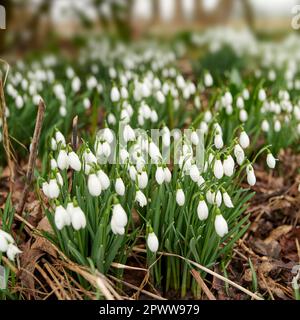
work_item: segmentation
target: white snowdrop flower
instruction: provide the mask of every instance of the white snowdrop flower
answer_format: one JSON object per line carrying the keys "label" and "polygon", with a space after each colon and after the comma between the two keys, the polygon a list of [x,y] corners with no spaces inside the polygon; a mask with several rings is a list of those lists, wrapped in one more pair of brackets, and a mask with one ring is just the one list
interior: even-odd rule
{"label": "white snowdrop flower", "polygon": [[160,104],[164,104],[166,100],[166,99],[163,93],[159,90],[159,91],[156,92],[156,99]]}
{"label": "white snowdrop flower", "polygon": [[55,134],[55,139],[57,144],[59,144],[64,147],[65,145],[66,147],[66,143],[65,138],[61,132],[60,131],[56,131]]}
{"label": "white snowdrop flower", "polygon": [[178,88],[183,89],[185,86],[185,81],[182,75],[178,74],[180,75],[177,75],[176,79],[176,83]]}
{"label": "white snowdrop flower", "polygon": [[137,170],[136,169],[132,164],[129,168],[129,174],[132,181],[136,181],[137,174]]}
{"label": "white snowdrop flower", "polygon": [[140,205],[138,206],[143,207],[147,205],[147,199],[143,192],[141,190],[137,190],[136,192],[135,201]]}
{"label": "white snowdrop flower", "polygon": [[258,96],[259,100],[262,102],[266,100],[266,94],[265,90],[261,88],[259,91]]}
{"label": "white snowdrop flower", "polygon": [[217,179],[221,179],[223,177],[224,173],[223,164],[222,166],[222,161],[220,159],[216,159],[214,165],[214,169],[213,167],[214,174]]}
{"label": "white snowdrop flower", "polygon": [[8,233],[2,230],[0,230],[0,252],[7,252],[8,246],[10,243],[14,243],[15,242],[12,236]]}
{"label": "white snowdrop flower", "polygon": [[213,192],[212,194],[213,204],[217,205],[217,207],[220,207],[222,203],[222,195],[219,189],[217,192]]}
{"label": "white snowdrop flower", "polygon": [[212,120],[212,114],[208,109],[204,114],[204,120],[207,124],[208,123]]}
{"label": "white snowdrop flower", "polygon": [[153,87],[155,90],[159,90],[161,87],[161,83],[160,79],[156,77],[153,81]]}
{"label": "white snowdrop flower", "polygon": [[47,182],[43,182],[42,186],[42,190],[45,196],[49,198],[49,183]]}
{"label": "white snowdrop flower", "polygon": [[154,253],[156,253],[158,251],[159,243],[158,239],[154,232],[152,232],[148,234],[147,239],[147,245],[150,251]]}
{"label": "white snowdrop flower", "polygon": [[52,158],[50,161],[50,166],[52,171],[53,170],[57,168],[57,164],[56,160]]}
{"label": "white snowdrop flower", "polygon": [[62,175],[58,172],[57,171],[56,178],[56,179],[60,187],[61,186],[62,188],[63,184],[63,180]]}
{"label": "white snowdrop flower", "polygon": [[209,189],[206,193],[206,199],[209,204],[213,204],[214,202],[214,197],[213,199],[214,195],[213,192]]}
{"label": "white snowdrop flower", "polygon": [[72,87],[73,92],[75,93],[79,92],[79,91],[81,87],[81,82],[79,78],[77,77],[76,76],[73,80],[71,85]]}
{"label": "white snowdrop flower", "polygon": [[164,170],[164,181],[167,183],[171,182],[172,176],[171,172],[168,167],[165,167]]}
{"label": "white snowdrop flower", "polygon": [[222,135],[220,133],[216,133],[218,134],[215,134],[214,139],[214,144],[217,149],[219,149],[223,148],[224,145]]}
{"label": "white snowdrop flower", "polygon": [[91,105],[91,103],[89,99],[88,98],[84,98],[83,103],[83,105],[86,110],[90,109]]}
{"label": "white snowdrop flower", "polygon": [[110,98],[112,102],[119,102],[120,98],[120,93],[118,88],[114,86],[115,87],[112,87],[110,94]]}
{"label": "white snowdrop flower", "polygon": [[116,117],[113,115],[115,114],[109,113],[107,117],[107,120],[108,124],[113,125],[117,124],[116,123]]}
{"label": "white snowdrop flower", "polygon": [[101,183],[97,175],[93,173],[94,174],[90,174],[88,178],[88,188],[89,192],[92,196],[96,197],[100,195],[102,190]]}
{"label": "white snowdrop flower", "polygon": [[162,136],[162,142],[164,147],[169,147],[171,142],[170,132],[165,132]]}
{"label": "white snowdrop flower", "polygon": [[158,120],[158,116],[156,111],[154,110],[152,110],[151,113],[151,121],[152,123],[156,123]]}
{"label": "white snowdrop flower", "polygon": [[247,88],[244,89],[242,94],[244,99],[247,100],[251,97],[250,96],[249,92]]}
{"label": "white snowdrop flower", "polygon": [[127,214],[126,213],[122,206],[119,204],[115,204],[113,207],[113,209],[111,221],[111,227],[114,234],[118,234],[123,235],[125,231],[126,230],[123,230],[127,224],[128,220]]}
{"label": "white snowdrop flower", "polygon": [[50,199],[52,199],[58,198],[60,192],[58,184],[56,180],[57,179],[52,179],[49,181],[48,188],[45,186],[46,189],[44,190],[46,191],[45,196],[47,192]]}
{"label": "white snowdrop flower", "polygon": [[267,132],[269,131],[270,127],[270,126],[267,120],[263,120],[261,126],[262,131]]}
{"label": "white snowdrop flower", "polygon": [[127,150],[123,148],[120,150],[120,154],[119,155],[121,164],[125,164],[129,157],[129,154]]}
{"label": "white snowdrop flower", "polygon": [[128,99],[129,96],[128,91],[126,88],[127,87],[122,86],[124,87],[121,87],[120,94],[123,99]]}
{"label": "white snowdrop flower", "polygon": [[57,162],[58,167],[60,170],[64,170],[69,168],[69,160],[68,155],[66,151],[62,149],[63,150],[60,150],[58,155]]}
{"label": "white snowdrop flower", "polygon": [[55,151],[56,149],[57,151],[57,143],[55,139],[53,138],[51,138],[51,150]]}
{"label": "white snowdrop flower", "polygon": [[272,154],[273,153],[269,152],[268,153],[267,157],[266,162],[269,168],[274,169],[276,165],[276,160]]}
{"label": "white snowdrop flower", "polygon": [[70,67],[68,67],[66,71],[66,74],[69,79],[70,79],[74,78],[75,74],[74,70]]}
{"label": "white snowdrop flower", "polygon": [[211,87],[213,84],[213,79],[210,73],[206,72],[208,73],[205,73],[204,78],[204,83],[206,87]]}
{"label": "white snowdrop flower", "polygon": [[225,236],[228,232],[228,226],[226,221],[219,211],[216,216],[214,224],[216,233],[221,237]]}
{"label": "white snowdrop flower", "polygon": [[162,167],[160,166],[158,166],[156,170],[155,177],[156,180],[159,185],[163,184],[164,180],[164,171]]}
{"label": "white snowdrop flower", "polygon": [[235,164],[233,159],[231,155],[229,155],[224,159],[223,164],[224,174],[229,177],[231,177],[232,176],[234,172],[234,168]]}
{"label": "white snowdrop flower", "polygon": [[247,176],[247,181],[250,186],[254,186],[256,182],[256,178],[253,167],[249,164],[246,168]]}
{"label": "white snowdrop flower", "polygon": [[24,105],[24,102],[22,96],[18,95],[15,100],[16,108],[18,109],[22,109]]}
{"label": "white snowdrop flower", "polygon": [[88,90],[90,91],[96,88],[98,83],[97,84],[97,79],[93,76],[92,76],[88,78],[86,84]]}
{"label": "white snowdrop flower", "polygon": [[203,134],[207,134],[208,132],[208,126],[206,122],[202,121],[200,124],[199,129]]}
{"label": "white snowdrop flower", "polygon": [[245,155],[243,150],[239,144],[236,144],[234,148],[234,154],[236,158],[238,164],[241,165],[242,165],[243,162],[245,158]]}
{"label": "white snowdrop flower", "polygon": [[110,185],[110,181],[108,176],[107,175],[103,170],[99,170],[97,173],[97,176],[101,184],[101,188],[102,190],[106,190],[108,189]]}
{"label": "white snowdrop flower", "polygon": [[55,214],[54,218],[55,224],[58,230],[62,230],[65,226],[69,226],[71,223],[71,218],[67,211],[63,206],[59,205],[60,206],[57,206],[55,210]]}
{"label": "white snowdrop flower", "polygon": [[189,172],[189,174],[192,180],[196,183],[198,182],[200,175],[199,169],[198,168],[196,164],[193,164],[190,169]]}
{"label": "white snowdrop flower", "polygon": [[231,208],[235,207],[234,206],[232,202],[231,198],[227,192],[223,192],[222,194],[223,198],[223,201],[226,207]]}
{"label": "white snowdrop flower", "polygon": [[59,112],[62,117],[65,117],[67,114],[67,110],[65,106],[61,106],[59,109]]}
{"label": "white snowdrop flower", "polygon": [[151,158],[154,162],[157,162],[160,158],[161,160],[161,154],[156,144],[152,141],[149,144],[149,154]]}
{"label": "white snowdrop flower", "polygon": [[185,195],[182,189],[180,188],[181,189],[177,189],[176,194],[176,201],[179,206],[183,206],[185,202]]}
{"label": "white snowdrop flower", "polygon": [[201,107],[201,101],[199,96],[196,96],[194,100],[195,107],[199,110]]}
{"label": "white snowdrop flower", "polygon": [[86,218],[84,213],[80,207],[76,206],[75,205],[71,214],[71,222],[74,229],[78,231],[78,230],[83,229],[86,227]]}
{"label": "white snowdrop flower", "polygon": [[194,145],[198,145],[199,143],[199,137],[196,131],[193,131],[191,134],[191,141]]}
{"label": "white snowdrop flower", "polygon": [[198,204],[197,209],[197,214],[200,221],[206,220],[208,216],[209,212],[208,207],[204,199],[201,199]]}
{"label": "white snowdrop flower", "polygon": [[9,243],[7,249],[6,253],[8,258],[10,259],[8,260],[14,261],[17,254],[23,253],[22,252],[17,246],[12,243]]}
{"label": "white snowdrop flower", "polygon": [[40,95],[34,95],[33,98],[33,102],[35,105],[39,105],[39,104],[42,99]]}
{"label": "white snowdrop flower", "polygon": [[274,124],[274,131],[276,132],[280,132],[281,128],[281,124],[279,120],[277,118]]}
{"label": "white snowdrop flower", "polygon": [[110,67],[108,71],[109,73],[110,78],[115,79],[117,76],[117,72],[115,68],[111,67]]}
{"label": "white snowdrop flower", "polygon": [[241,109],[239,113],[239,118],[241,122],[246,122],[248,119],[248,114],[246,110],[245,109]]}
{"label": "white snowdrop flower", "polygon": [[68,155],[69,165],[73,170],[77,171],[77,172],[81,170],[81,163],[79,158],[77,154],[73,151],[71,151]]}
{"label": "white snowdrop flower", "polygon": [[236,104],[236,105],[239,109],[243,109],[244,107],[244,102],[243,98],[239,96],[237,99]]}
{"label": "white snowdrop flower", "polygon": [[240,135],[239,139],[239,143],[242,148],[244,149],[248,148],[249,144],[250,146],[250,141],[249,137],[245,131],[243,130]]}
{"label": "white snowdrop flower", "polygon": [[205,182],[204,178],[200,175],[198,181],[197,180],[197,184],[199,187],[203,186],[203,185]]}
{"label": "white snowdrop flower", "polygon": [[225,106],[228,105],[232,105],[233,100],[232,95],[230,91],[226,91],[228,92],[225,92],[224,97],[224,102]]}
{"label": "white snowdrop flower", "polygon": [[124,140],[126,143],[130,141],[134,141],[136,137],[135,134],[134,130],[132,129],[130,125],[125,125],[123,132],[123,136]]}
{"label": "white snowdrop flower", "polygon": [[142,171],[139,175],[138,173],[137,179],[138,181],[138,185],[140,189],[145,189],[147,187],[148,183],[148,176],[146,171]]}
{"label": "white snowdrop flower", "polygon": [[123,181],[119,176],[116,180],[115,185],[115,190],[118,195],[123,196],[124,196],[125,192],[125,186]]}

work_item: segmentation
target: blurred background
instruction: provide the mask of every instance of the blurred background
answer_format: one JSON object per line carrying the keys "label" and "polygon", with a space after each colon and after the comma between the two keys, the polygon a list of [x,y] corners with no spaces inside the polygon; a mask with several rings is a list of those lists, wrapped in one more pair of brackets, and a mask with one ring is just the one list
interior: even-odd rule
{"label": "blurred background", "polygon": [[253,34],[260,36],[271,35],[275,37],[288,33],[295,32],[291,25],[292,20],[297,14],[296,5],[300,4],[297,0],[166,0],[55,0],[51,1],[45,0],[1,0],[0,4],[5,8],[6,17],[6,29],[0,29],[0,51],[2,55],[10,53],[23,54],[28,51],[45,47],[59,49],[66,48],[75,38],[79,41],[93,34],[113,34],[127,41],[134,40],[153,35],[164,37],[169,37],[179,33],[201,30],[221,25],[237,28],[247,28],[252,30]]}

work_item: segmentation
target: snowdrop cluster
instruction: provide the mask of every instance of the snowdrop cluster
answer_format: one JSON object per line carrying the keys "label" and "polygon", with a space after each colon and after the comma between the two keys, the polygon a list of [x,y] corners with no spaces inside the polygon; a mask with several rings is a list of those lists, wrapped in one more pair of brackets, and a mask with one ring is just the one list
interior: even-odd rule
{"label": "snowdrop cluster", "polygon": [[21,253],[22,252],[17,246],[15,243],[15,241],[12,236],[8,233],[0,229],[0,253],[6,253],[6,254],[9,259],[9,260],[14,261],[17,255]]}

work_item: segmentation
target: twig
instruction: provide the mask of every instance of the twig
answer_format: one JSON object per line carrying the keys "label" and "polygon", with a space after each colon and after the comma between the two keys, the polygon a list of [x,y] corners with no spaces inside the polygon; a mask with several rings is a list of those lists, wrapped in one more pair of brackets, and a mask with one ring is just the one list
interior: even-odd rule
{"label": "twig", "polygon": [[27,171],[26,178],[26,180],[21,199],[17,212],[18,214],[22,215],[28,194],[30,186],[32,181],[34,170],[36,160],[38,151],[38,147],[41,133],[42,125],[44,117],[45,111],[45,105],[43,101],[44,100],[40,100],[38,107],[38,110],[36,122],[33,138],[32,140],[30,153]]}
{"label": "twig", "polygon": [[203,280],[198,272],[194,269],[192,269],[191,272],[193,276],[197,282],[203,290],[206,295],[207,296],[209,300],[216,300],[216,298],[213,294],[209,289]]}
{"label": "twig", "polygon": [[13,159],[15,159],[10,141],[9,137],[8,126],[6,116],[6,105],[3,87],[2,79],[0,79],[0,116],[2,120],[3,141],[3,144],[5,152],[7,157],[7,161],[10,172],[10,191],[12,191],[12,186],[15,179],[15,176],[14,163]]}

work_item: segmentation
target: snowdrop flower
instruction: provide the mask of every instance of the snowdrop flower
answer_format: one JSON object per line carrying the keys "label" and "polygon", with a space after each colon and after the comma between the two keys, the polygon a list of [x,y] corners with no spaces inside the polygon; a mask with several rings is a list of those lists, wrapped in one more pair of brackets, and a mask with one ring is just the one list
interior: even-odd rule
{"label": "snowdrop flower", "polygon": [[144,194],[141,190],[137,190],[136,192],[135,201],[140,205],[138,206],[143,207],[147,205],[147,200],[145,195]]}
{"label": "snowdrop flower", "polygon": [[244,102],[243,98],[239,96],[237,99],[236,104],[237,108],[242,109],[244,108]]}
{"label": "snowdrop flower", "polygon": [[59,198],[58,197],[60,193],[60,190],[56,179],[51,179],[48,185],[48,187],[45,186],[45,189],[46,193],[45,194],[46,196],[48,192],[48,197],[51,199]]}
{"label": "snowdrop flower", "polygon": [[179,206],[183,206],[185,202],[185,195],[182,189],[180,188],[181,189],[177,189],[176,194],[176,201]]}
{"label": "snowdrop flower", "polygon": [[157,101],[161,104],[164,104],[166,99],[163,93],[162,94],[162,90],[161,92],[160,90],[156,92],[156,97]]}
{"label": "snowdrop flower", "polygon": [[192,144],[196,145],[196,147],[199,143],[199,137],[196,131],[193,131],[191,134],[191,140]]}
{"label": "snowdrop flower", "polygon": [[77,93],[78,92],[79,92],[81,86],[81,82],[79,78],[77,77],[75,78],[74,78],[71,85],[72,87],[73,92]]}
{"label": "snowdrop flower", "polygon": [[247,177],[247,181],[250,186],[254,186],[256,182],[256,178],[253,167],[249,164],[246,168]]}
{"label": "snowdrop flower", "polygon": [[274,130],[275,132],[279,132],[281,129],[281,124],[279,120],[277,119],[274,124]]}
{"label": "snowdrop flower", "polygon": [[91,103],[89,99],[87,98],[86,97],[83,101],[83,105],[86,110],[90,109],[91,105]]}
{"label": "snowdrop flower", "polygon": [[152,110],[151,113],[151,121],[152,123],[156,123],[158,120],[158,116],[156,111],[154,110]]}
{"label": "snowdrop flower", "polygon": [[159,150],[156,144],[152,141],[149,144],[149,154],[151,158],[154,162],[157,162],[161,157],[160,151]]}
{"label": "snowdrop flower", "polygon": [[196,164],[193,164],[190,169],[189,172],[190,176],[193,181],[197,183],[199,179],[200,175],[199,169],[198,168]]}
{"label": "snowdrop flower", "polygon": [[63,185],[63,180],[62,175],[58,172],[57,171],[56,178],[56,179],[58,183],[62,188]]}
{"label": "snowdrop flower", "polygon": [[270,126],[267,120],[263,120],[261,125],[262,131],[267,132],[269,131]]}
{"label": "snowdrop flower", "polygon": [[65,117],[67,114],[67,110],[65,106],[61,106],[59,109],[59,112],[62,117]]}
{"label": "snowdrop flower", "polygon": [[260,89],[258,95],[259,100],[263,102],[264,101],[266,100],[266,93],[264,89]]}
{"label": "snowdrop flower", "polygon": [[125,125],[123,132],[123,136],[124,140],[126,143],[130,141],[134,141],[136,137],[135,134],[134,130],[132,129],[130,125]]}
{"label": "snowdrop flower", "polygon": [[45,196],[49,198],[49,183],[47,182],[43,182],[42,186],[42,190]]}
{"label": "snowdrop flower", "polygon": [[159,242],[157,237],[154,232],[152,232],[148,234],[147,239],[147,245],[150,251],[154,253],[156,253],[158,249],[159,245]]}
{"label": "snowdrop flower", "polygon": [[132,165],[129,167],[129,174],[132,181],[135,181],[136,180],[137,172],[136,168]]}
{"label": "snowdrop flower", "polygon": [[171,181],[172,177],[171,171],[170,171],[168,167],[165,167],[164,170],[164,180],[167,184],[168,183]]}
{"label": "snowdrop flower", "polygon": [[162,167],[160,166],[158,166],[156,170],[155,177],[156,180],[159,185],[161,185],[164,181],[164,171]]}
{"label": "snowdrop flower", "polygon": [[15,100],[16,107],[17,109],[21,109],[24,105],[24,102],[22,96],[20,96],[18,95]]}
{"label": "snowdrop flower", "polygon": [[246,110],[245,109],[241,109],[239,114],[239,118],[241,122],[246,122],[248,119],[248,114]]}
{"label": "snowdrop flower", "polygon": [[125,226],[127,225],[128,219],[126,212],[120,204],[115,204],[113,207],[113,211],[111,221],[111,228],[113,233],[116,234],[123,235],[125,232]]}
{"label": "snowdrop flower", "polygon": [[73,151],[71,151],[68,155],[69,166],[74,170],[77,171],[77,172],[81,170],[81,163],[77,154]]}
{"label": "snowdrop flower", "polygon": [[223,148],[224,145],[222,135],[219,133],[217,133],[214,137],[214,144],[217,149],[219,149]]}
{"label": "snowdrop flower", "polygon": [[57,168],[57,164],[56,160],[52,158],[50,161],[50,164],[51,170],[55,170]]}
{"label": "snowdrop flower", "polygon": [[209,204],[213,204],[214,203],[213,194],[211,190],[209,189],[206,193],[206,199]]}
{"label": "snowdrop flower", "polygon": [[217,192],[212,192],[212,197],[213,203],[211,203],[217,205],[217,207],[220,207],[222,203],[222,195],[219,189]]}
{"label": "snowdrop flower", "polygon": [[246,100],[248,100],[250,96],[249,92],[247,88],[244,89],[242,95],[243,93],[243,98]]}
{"label": "snowdrop flower", "polygon": [[233,100],[232,95],[230,91],[226,91],[228,92],[225,92],[224,97],[224,102],[225,106],[228,105],[232,105]]}
{"label": "snowdrop flower", "polygon": [[234,148],[234,154],[236,158],[238,164],[241,165],[242,165],[243,161],[244,161],[245,155],[243,150],[239,144],[236,144]]}
{"label": "snowdrop flower", "polygon": [[97,173],[97,177],[99,180],[101,185],[101,189],[103,190],[107,190],[108,189],[110,185],[110,181],[108,176],[107,175],[103,170],[99,170]]}
{"label": "snowdrop flower", "polygon": [[65,226],[69,226],[71,223],[71,217],[63,206],[59,205],[55,210],[55,216],[54,218],[55,224],[58,230],[62,230],[64,227]]}
{"label": "snowdrop flower", "polygon": [[112,87],[111,91],[110,96],[112,102],[118,102],[120,99],[120,93],[117,87],[113,86],[115,87]]}
{"label": "snowdrop flower", "polygon": [[232,202],[231,198],[227,192],[225,191],[222,192],[223,200],[223,201],[226,207],[231,208],[235,207],[234,206]]}
{"label": "snowdrop flower", "polygon": [[115,114],[109,113],[107,117],[107,120],[108,124],[113,125],[117,124],[116,123],[116,119],[114,115]]}
{"label": "snowdrop flower", "polygon": [[74,229],[78,231],[78,230],[83,229],[86,227],[86,218],[84,213],[80,207],[78,206],[74,206],[72,211],[71,214],[71,222]]}
{"label": "snowdrop flower", "polygon": [[208,207],[204,199],[202,198],[201,198],[198,204],[197,209],[197,214],[200,221],[206,220],[208,216],[209,212]]}
{"label": "snowdrop flower", "polygon": [[268,153],[266,161],[269,168],[274,169],[276,165],[276,160],[272,154],[273,153],[269,152]]}
{"label": "snowdrop flower", "polygon": [[0,252],[6,252],[10,243],[14,243],[15,242],[12,236],[6,232],[2,230],[0,230]]}
{"label": "snowdrop flower", "polygon": [[58,155],[57,162],[58,167],[60,170],[64,170],[69,168],[69,159],[68,155],[66,151],[62,149],[63,150],[60,150]]}
{"label": "snowdrop flower", "polygon": [[222,215],[221,214],[219,210],[218,209],[214,224],[216,233],[221,237],[222,237],[228,233],[228,226],[226,221]]}
{"label": "snowdrop flower", "polygon": [[125,193],[125,186],[123,181],[119,176],[116,180],[115,185],[115,190],[118,195],[123,196]]}
{"label": "snowdrop flower", "polygon": [[217,179],[221,179],[223,177],[224,173],[224,171],[222,163],[220,159],[216,159],[214,165],[214,169],[213,167],[214,174]]}
{"label": "snowdrop flower", "polygon": [[211,87],[213,84],[213,79],[210,73],[206,72],[208,73],[205,73],[204,78],[204,83],[206,87]]}
{"label": "snowdrop flower", "polygon": [[239,138],[239,142],[240,146],[244,149],[248,148],[249,144],[250,146],[250,141],[249,137],[245,131],[242,131]]}
{"label": "snowdrop flower", "polygon": [[12,243],[11,243],[9,245],[8,243],[7,252],[6,250],[7,257],[10,259],[8,260],[14,261],[17,254],[23,253],[22,252],[17,246]]}
{"label": "snowdrop flower", "polygon": [[99,196],[101,193],[102,189],[100,180],[97,175],[93,173],[94,174],[90,174],[88,178],[88,189],[90,194],[95,197]]}
{"label": "snowdrop flower", "polygon": [[66,145],[66,143],[65,138],[61,132],[57,130],[55,133],[55,137],[56,143],[61,145],[63,147],[67,146]]}
{"label": "snowdrop flower", "polygon": [[137,179],[138,181],[138,185],[140,189],[145,189],[147,187],[148,183],[148,176],[146,171],[142,171],[139,175],[138,173]]}
{"label": "snowdrop flower", "polygon": [[234,171],[234,166],[235,164],[233,159],[231,155],[227,155],[229,156],[226,156],[223,162],[223,164],[224,174],[229,177],[231,177],[233,175]]}
{"label": "snowdrop flower", "polygon": [[204,178],[200,175],[198,180],[197,183],[197,184],[200,188],[205,182]]}

